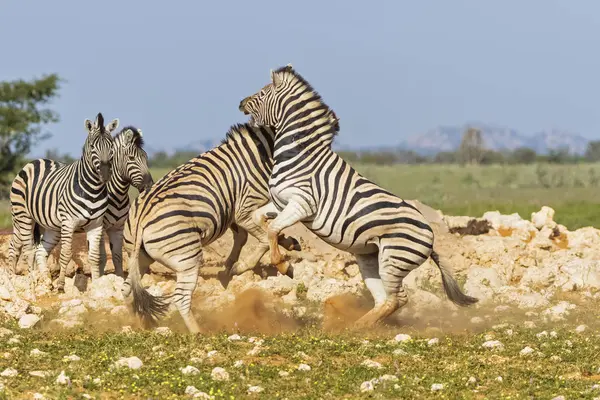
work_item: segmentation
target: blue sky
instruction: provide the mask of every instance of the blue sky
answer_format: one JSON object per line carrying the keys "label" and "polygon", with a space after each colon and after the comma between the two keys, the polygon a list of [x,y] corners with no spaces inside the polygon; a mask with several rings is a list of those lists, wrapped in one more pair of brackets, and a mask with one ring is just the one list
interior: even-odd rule
{"label": "blue sky", "polygon": [[187,0],[164,2],[106,0],[98,3],[69,0],[36,3],[4,0],[0,6],[0,35],[2,42],[0,80],[34,77],[55,71],[66,80],[53,107],[60,113],[61,122],[49,127],[54,137],[40,144],[33,153],[40,155],[45,148],[56,147],[78,156],[85,137],[83,121],[101,111],[107,119],[120,118],[121,126],[132,124],[141,127],[148,144],[153,150],[178,148],[194,141],[222,138],[230,125],[247,119],[237,109],[240,99],[260,89],[269,80],[269,70],[290,63],[316,88],[341,119],[342,130],[336,141],[349,146],[398,144],[405,137],[441,125],[461,124],[473,120],[503,125],[528,133],[550,128],[566,129],[590,138],[600,138],[600,2],[593,0],[564,1],[552,0],[508,0],[485,2],[479,0],[377,1],[222,1],[206,2]]}

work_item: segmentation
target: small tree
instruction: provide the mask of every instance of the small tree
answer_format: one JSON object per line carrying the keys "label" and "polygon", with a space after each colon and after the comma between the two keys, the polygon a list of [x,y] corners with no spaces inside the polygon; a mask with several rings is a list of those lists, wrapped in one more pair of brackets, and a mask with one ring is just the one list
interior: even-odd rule
{"label": "small tree", "polygon": [[24,158],[35,144],[50,136],[42,133],[42,125],[59,121],[58,114],[44,106],[57,96],[60,79],[55,73],[28,82],[23,80],[0,82],[0,198],[8,196],[6,188],[10,183],[16,170],[22,166]]}
{"label": "small tree", "polygon": [[71,155],[67,153],[61,154],[58,149],[54,148],[52,149],[48,149],[45,153],[44,158],[52,160],[61,162],[67,164],[73,163],[76,160]]}
{"label": "small tree", "polygon": [[511,157],[515,164],[530,164],[536,161],[537,157],[536,153],[533,149],[526,147],[521,147],[514,150]]}
{"label": "small tree", "polygon": [[482,135],[480,130],[475,128],[468,128],[464,134],[461,143],[458,153],[459,153],[459,158],[462,164],[480,164],[484,156],[485,150]]}
{"label": "small tree", "polygon": [[586,161],[593,162],[595,162],[600,161],[600,141],[592,141],[588,143],[585,153],[585,157]]}

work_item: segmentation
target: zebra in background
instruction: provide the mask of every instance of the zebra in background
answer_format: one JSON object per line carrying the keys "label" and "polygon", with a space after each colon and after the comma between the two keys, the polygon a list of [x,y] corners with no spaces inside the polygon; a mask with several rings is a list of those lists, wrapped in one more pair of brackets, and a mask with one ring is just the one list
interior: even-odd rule
{"label": "zebra in background", "polygon": [[[122,256],[123,227],[130,207],[129,189],[132,184],[139,192],[143,192],[154,183],[148,167],[147,155],[143,148],[143,138],[141,130],[131,126],[126,126],[114,137],[112,166],[110,178],[107,184],[108,207],[103,217],[103,230],[108,236],[111,253],[116,275],[123,277]],[[36,247],[35,260],[41,271],[47,272],[47,258],[59,241],[59,235],[49,235],[43,234],[41,245]],[[106,254],[103,234],[99,249],[100,253],[99,276],[103,275],[106,262]],[[76,232],[83,232],[80,227]]]}
{"label": "zebra in background", "polygon": [[[271,82],[257,93],[242,100],[238,108],[256,124],[275,128],[274,166],[269,183],[272,202],[258,209],[254,218],[262,220],[269,237],[271,262],[283,270],[288,266],[275,243],[280,231],[300,221],[321,239],[339,249],[355,254],[364,281],[375,301],[375,307],[357,321],[357,327],[367,327],[378,323],[408,302],[408,296],[401,284],[408,273],[422,264],[430,257],[440,270],[445,291],[451,301],[462,306],[473,304],[478,300],[464,294],[451,274],[440,265],[438,255],[433,249],[434,237],[432,228],[420,212],[413,206],[363,177],[331,149],[331,145],[339,130],[338,118],[306,80],[289,65],[271,72]],[[267,227],[266,218],[270,212],[278,214]]]}
{"label": "zebra in background", "polygon": [[64,291],[65,275],[66,268],[72,256],[72,236],[77,230],[82,229],[86,232],[89,245],[89,260],[93,280],[99,276],[99,251],[103,217],[108,207],[107,184],[111,174],[111,165],[113,154],[113,139],[110,133],[118,127],[118,118],[105,126],[103,115],[99,112],[94,123],[87,119],[83,122],[88,133],[82,152],[82,157],[69,165],[46,159],[39,159],[26,164],[13,181],[10,195],[13,226],[13,233],[9,246],[9,267],[14,274],[20,254],[24,246],[28,257],[29,274],[33,274],[34,258],[33,242],[35,235],[38,242],[43,229],[45,242],[61,242],[60,271],[57,286],[58,291]]}
{"label": "zebra in background", "polygon": [[[234,271],[239,274],[254,268],[269,248],[265,231],[253,221],[252,216],[254,211],[269,201],[268,182],[273,163],[272,156],[274,133],[271,129],[238,124],[231,127],[221,145],[196,157],[178,167],[155,183],[150,189],[138,196],[132,205],[124,230],[124,245],[129,258],[129,275],[123,286],[123,294],[126,299],[133,292],[133,311],[147,323],[151,323],[165,312],[169,305],[164,299],[150,295],[141,285],[141,278],[152,262],[157,261],[176,272],[177,283],[172,298],[188,329],[195,333],[199,332],[199,327],[191,311],[192,294],[196,286],[200,268],[203,264],[203,248],[222,236],[228,228],[232,230],[234,238],[233,248],[225,264],[227,273]],[[253,252],[244,260],[239,260],[240,253],[248,238],[248,233],[259,241]],[[294,239],[281,235],[277,241],[287,249],[299,249],[299,243]]]}

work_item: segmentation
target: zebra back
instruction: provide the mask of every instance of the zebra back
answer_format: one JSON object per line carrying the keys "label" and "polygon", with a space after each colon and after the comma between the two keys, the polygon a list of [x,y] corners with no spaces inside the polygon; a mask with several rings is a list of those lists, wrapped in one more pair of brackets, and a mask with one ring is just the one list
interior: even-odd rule
{"label": "zebra back", "polygon": [[140,194],[133,203],[124,229],[124,245],[132,246],[134,232],[141,228],[155,232],[152,241],[163,242],[166,250],[184,245],[177,240],[179,234],[194,229],[200,232],[203,244],[209,243],[220,237],[237,218],[244,218],[251,214],[255,209],[269,201],[268,181],[273,165],[272,161],[274,138],[274,131],[266,127],[255,127],[248,124],[237,124],[231,127],[221,145],[194,158],[179,166],[157,181],[151,188]]}

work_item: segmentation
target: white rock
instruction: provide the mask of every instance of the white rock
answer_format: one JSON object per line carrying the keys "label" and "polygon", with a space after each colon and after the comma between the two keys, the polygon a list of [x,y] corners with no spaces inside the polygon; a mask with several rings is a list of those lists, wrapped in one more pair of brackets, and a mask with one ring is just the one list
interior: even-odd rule
{"label": "white rock", "polygon": [[74,355],[71,355],[63,357],[63,361],[68,362],[76,362],[81,360],[79,356],[72,354]]}
{"label": "white rock", "polygon": [[10,330],[6,328],[2,327],[0,327],[0,338],[2,338],[6,336],[9,336],[13,334],[13,331]]}
{"label": "white rock", "polygon": [[552,229],[558,224],[553,220],[555,213],[554,209],[546,206],[542,206],[541,210],[537,212],[533,212],[531,215],[531,221],[535,227],[539,230],[545,227]]}
{"label": "white rock", "polygon": [[215,356],[219,353],[218,352],[217,350],[212,350],[210,351],[206,354],[207,359],[208,358],[210,358]]}
{"label": "white rock", "polygon": [[244,361],[242,360],[238,360],[234,362],[233,366],[236,368],[240,368],[244,365]]}
{"label": "white rock", "polygon": [[360,387],[360,391],[363,392],[369,392],[374,390],[374,386],[373,382],[369,381],[365,381],[361,383]]}
{"label": "white rock", "polygon": [[405,351],[406,350],[401,349],[396,349],[393,351],[393,355],[398,356],[404,356],[409,354]]}
{"label": "white rock", "polygon": [[33,399],[36,400],[45,400],[45,396],[43,394],[39,393],[37,393],[37,392],[33,394]]}
{"label": "white rock", "polygon": [[397,376],[389,374],[385,374],[378,378],[379,381],[386,381],[395,382],[399,380],[399,379]]}
{"label": "white rock", "polygon": [[537,333],[535,336],[539,339],[545,338],[549,336],[547,331],[544,331]]}
{"label": "white rock", "polygon": [[248,394],[253,394],[262,392],[265,390],[262,387],[258,386],[249,386],[248,390]]}
{"label": "white rock", "polygon": [[216,381],[228,381],[230,378],[229,373],[223,368],[219,367],[215,367],[211,372],[211,378]]}
{"label": "white rock", "polygon": [[120,368],[127,367],[127,368],[136,370],[141,368],[143,365],[142,361],[137,357],[133,356],[134,357],[129,357],[127,358],[123,357],[118,360],[114,363],[115,368]]}
{"label": "white rock", "polygon": [[6,342],[9,344],[17,344],[21,343],[20,339],[17,337],[13,337],[11,338]]}
{"label": "white rock", "polygon": [[190,385],[191,386],[187,386],[184,392],[186,395],[191,396],[192,396],[197,393],[201,391],[195,387]]}
{"label": "white rock", "polygon": [[48,377],[52,375],[52,372],[48,371],[44,371],[36,370],[35,371],[31,371],[30,370],[29,375],[35,377],[44,378]]}
{"label": "white rock", "polygon": [[30,356],[35,357],[40,357],[46,355],[47,355],[47,353],[39,350],[40,349],[35,348],[30,351]]}
{"label": "white rock", "polygon": [[551,399],[554,400],[566,400],[565,396],[560,395],[558,396],[557,396]]}
{"label": "white rock", "polygon": [[496,381],[501,382],[503,382],[503,380],[502,376],[498,376],[496,379]]}
{"label": "white rock", "polygon": [[8,367],[10,368],[7,368],[2,372],[0,374],[1,377],[14,377],[18,375],[18,371],[16,369],[12,368]]}
{"label": "white rock", "polygon": [[523,326],[528,329],[532,329],[536,328],[536,326],[535,322],[531,321],[524,321]]}
{"label": "white rock", "polygon": [[65,373],[65,371],[61,371],[61,372],[57,378],[56,380],[56,384],[63,385],[71,385],[71,381],[69,377]]}
{"label": "white rock", "polygon": [[512,336],[514,333],[515,332],[511,329],[507,329],[505,332],[506,335],[508,336]]}
{"label": "white rock", "polygon": [[402,334],[397,334],[394,339],[397,342],[401,343],[410,341],[412,339],[410,335],[400,333]]}
{"label": "white rock", "polygon": [[241,336],[237,334],[234,334],[228,337],[229,342],[230,341],[237,341],[242,340],[242,337]]}
{"label": "white rock", "polygon": [[432,392],[435,392],[443,390],[444,386],[443,384],[435,383],[436,384],[432,384],[431,389]]}
{"label": "white rock", "polygon": [[0,286],[0,300],[7,301],[11,301],[12,299],[12,297],[9,290],[4,286]]}
{"label": "white rock", "polygon": [[520,355],[525,356],[532,354],[534,351],[535,350],[528,346],[527,346],[520,351]]}
{"label": "white rock", "polygon": [[504,346],[500,341],[496,340],[488,340],[482,344],[482,347],[485,348],[493,350],[501,350],[505,347]]}
{"label": "white rock", "polygon": [[309,365],[302,363],[296,368],[300,371],[311,371],[311,367]]}
{"label": "white rock", "polygon": [[168,327],[157,327],[156,329],[155,327],[155,332],[164,336],[168,336],[172,335],[172,332],[170,328]]}
{"label": "white rock", "polygon": [[472,317],[470,321],[473,324],[480,324],[484,322],[484,319],[480,317],[476,316],[477,317]]}
{"label": "white rock", "polygon": [[576,333],[582,333],[586,331],[587,330],[587,326],[585,325],[580,325],[576,327],[575,330]]}
{"label": "white rock", "polygon": [[567,315],[569,315],[570,311],[576,307],[574,304],[565,301],[561,301],[555,306],[549,308],[542,313],[545,320],[553,321],[557,321],[564,320]]}
{"label": "white rock", "polygon": [[193,366],[189,366],[189,365],[184,368],[181,368],[180,371],[181,371],[183,375],[197,375],[200,373],[199,369]]}
{"label": "white rock", "polygon": [[381,364],[378,362],[371,360],[366,360],[362,362],[361,365],[372,369],[379,369],[383,368]]}
{"label": "white rock", "polygon": [[471,376],[467,381],[467,385],[472,385],[476,383],[477,381],[477,379],[475,377]]}
{"label": "white rock", "polygon": [[281,370],[278,373],[280,377],[285,377],[289,376],[289,372]]}
{"label": "white rock", "polygon": [[21,329],[27,329],[31,328],[37,324],[40,320],[40,317],[34,314],[25,314],[19,319],[18,324]]}
{"label": "white rock", "polygon": [[431,338],[433,339],[429,339],[427,343],[429,347],[430,346],[434,346],[439,344],[439,339],[437,338]]}

